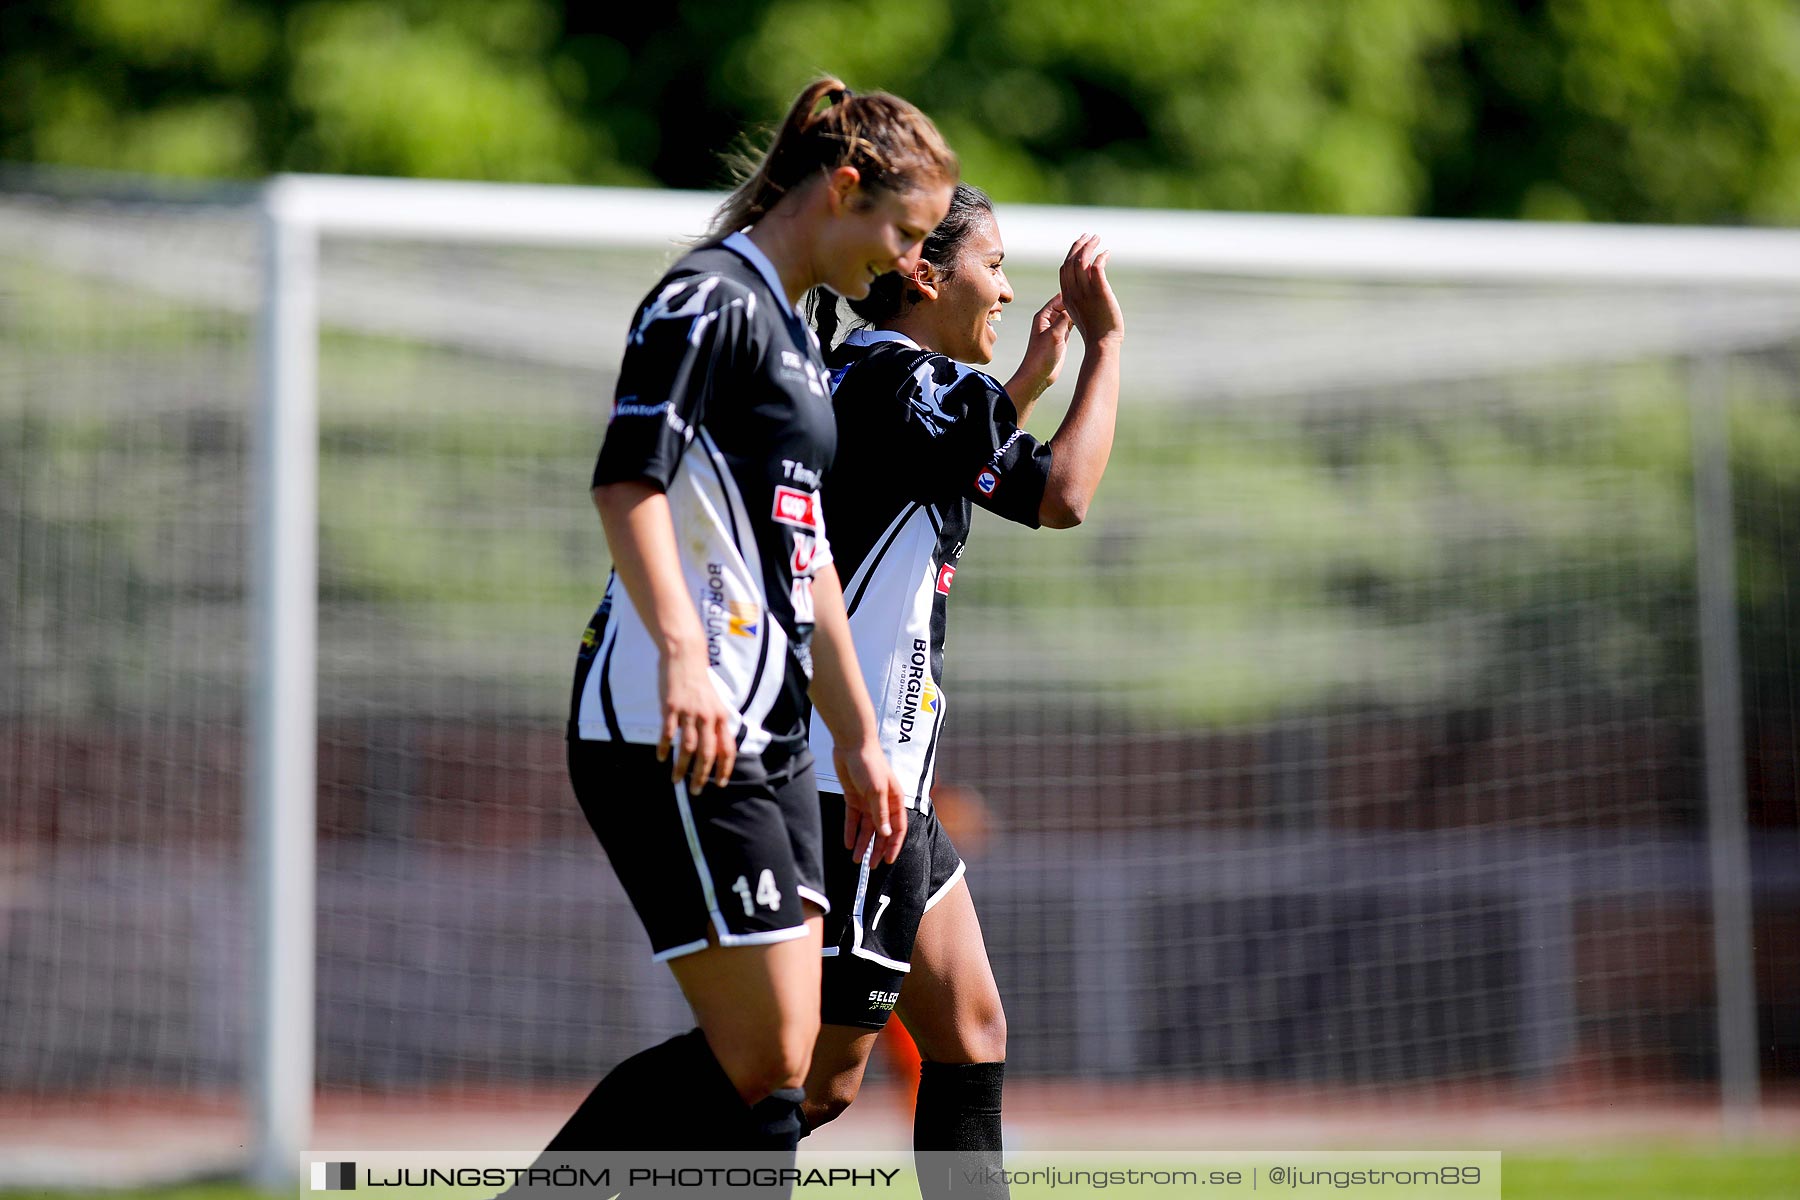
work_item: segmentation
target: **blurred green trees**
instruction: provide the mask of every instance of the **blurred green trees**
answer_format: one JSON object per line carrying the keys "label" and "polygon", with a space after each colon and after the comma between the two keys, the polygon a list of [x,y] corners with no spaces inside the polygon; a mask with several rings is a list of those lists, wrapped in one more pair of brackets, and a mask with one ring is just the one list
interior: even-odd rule
{"label": "blurred green trees", "polygon": [[719,153],[747,128],[771,123],[804,80],[827,70],[862,88],[890,87],[933,112],[965,158],[968,176],[1007,199],[1291,211],[1698,222],[1790,222],[1800,219],[1800,7],[1788,0],[1014,0],[703,0],[631,6],[539,0],[18,0],[0,7],[0,159],[198,176],[252,177],[277,170],[710,186],[722,182]]}

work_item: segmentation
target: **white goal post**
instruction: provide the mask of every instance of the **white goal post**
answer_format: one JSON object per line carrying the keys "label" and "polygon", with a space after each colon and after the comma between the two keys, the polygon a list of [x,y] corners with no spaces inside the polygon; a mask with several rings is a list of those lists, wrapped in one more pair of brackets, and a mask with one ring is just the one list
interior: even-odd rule
{"label": "white goal post", "polygon": [[[341,236],[443,242],[472,241],[541,246],[673,248],[704,228],[719,198],[712,194],[283,175],[266,184],[261,200],[265,244],[251,574],[255,671],[249,804],[256,957],[253,1069],[254,1178],[271,1187],[287,1185],[311,1136],[313,1058],[318,466],[318,278],[321,237]],[[1097,231],[1132,268],[1240,277],[1511,283],[1538,281],[1800,289],[1800,232],[1208,214],[1004,205],[1008,263],[1056,264],[1077,232]],[[1757,1104],[1755,1017],[1741,727],[1729,471],[1717,388],[1702,362],[1694,373],[1693,429],[1710,870],[1718,993],[1718,1054],[1728,1109],[1747,1112]]]}

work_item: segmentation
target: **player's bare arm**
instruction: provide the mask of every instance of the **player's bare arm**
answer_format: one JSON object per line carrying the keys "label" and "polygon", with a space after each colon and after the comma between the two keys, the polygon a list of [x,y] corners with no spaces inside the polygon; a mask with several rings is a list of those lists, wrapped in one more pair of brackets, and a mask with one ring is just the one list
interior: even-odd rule
{"label": "player's bare arm", "polygon": [[1097,236],[1089,234],[1076,239],[1060,269],[1061,295],[1071,321],[1086,345],[1070,408],[1049,443],[1054,455],[1039,514],[1042,526],[1067,529],[1081,522],[1104,473],[1112,448],[1118,399],[1124,327],[1123,315],[1105,273],[1109,254]]}

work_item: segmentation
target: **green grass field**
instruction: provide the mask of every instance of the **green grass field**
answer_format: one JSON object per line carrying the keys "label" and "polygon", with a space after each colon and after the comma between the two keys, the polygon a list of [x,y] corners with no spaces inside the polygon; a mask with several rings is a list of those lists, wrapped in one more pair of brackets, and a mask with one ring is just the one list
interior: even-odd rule
{"label": "green grass field", "polygon": [[1762,1148],[1616,1153],[1591,1156],[1507,1154],[1503,1160],[1504,1195],[1510,1200],[1588,1200],[1616,1197],[1649,1200],[1771,1200],[1800,1196],[1800,1151]]}
{"label": "green grass field", "polygon": [[[1507,1154],[1502,1158],[1505,1200],[1789,1200],[1800,1195],[1800,1151],[1762,1147],[1577,1154]],[[262,1193],[233,1184],[199,1184],[187,1186],[115,1192],[98,1191],[66,1192],[0,1190],[0,1200],[262,1200]]]}

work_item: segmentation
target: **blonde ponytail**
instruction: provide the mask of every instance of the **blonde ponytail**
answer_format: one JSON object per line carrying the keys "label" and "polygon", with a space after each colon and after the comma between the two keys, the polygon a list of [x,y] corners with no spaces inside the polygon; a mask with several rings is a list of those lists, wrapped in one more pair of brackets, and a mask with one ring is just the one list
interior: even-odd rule
{"label": "blonde ponytail", "polygon": [[929,118],[905,100],[882,92],[859,95],[835,77],[817,79],[800,92],[765,155],[749,170],[715,215],[707,237],[715,239],[756,223],[790,191],[823,172],[847,165],[857,168],[864,188],[903,191],[934,182],[954,183],[960,174],[959,162]]}

